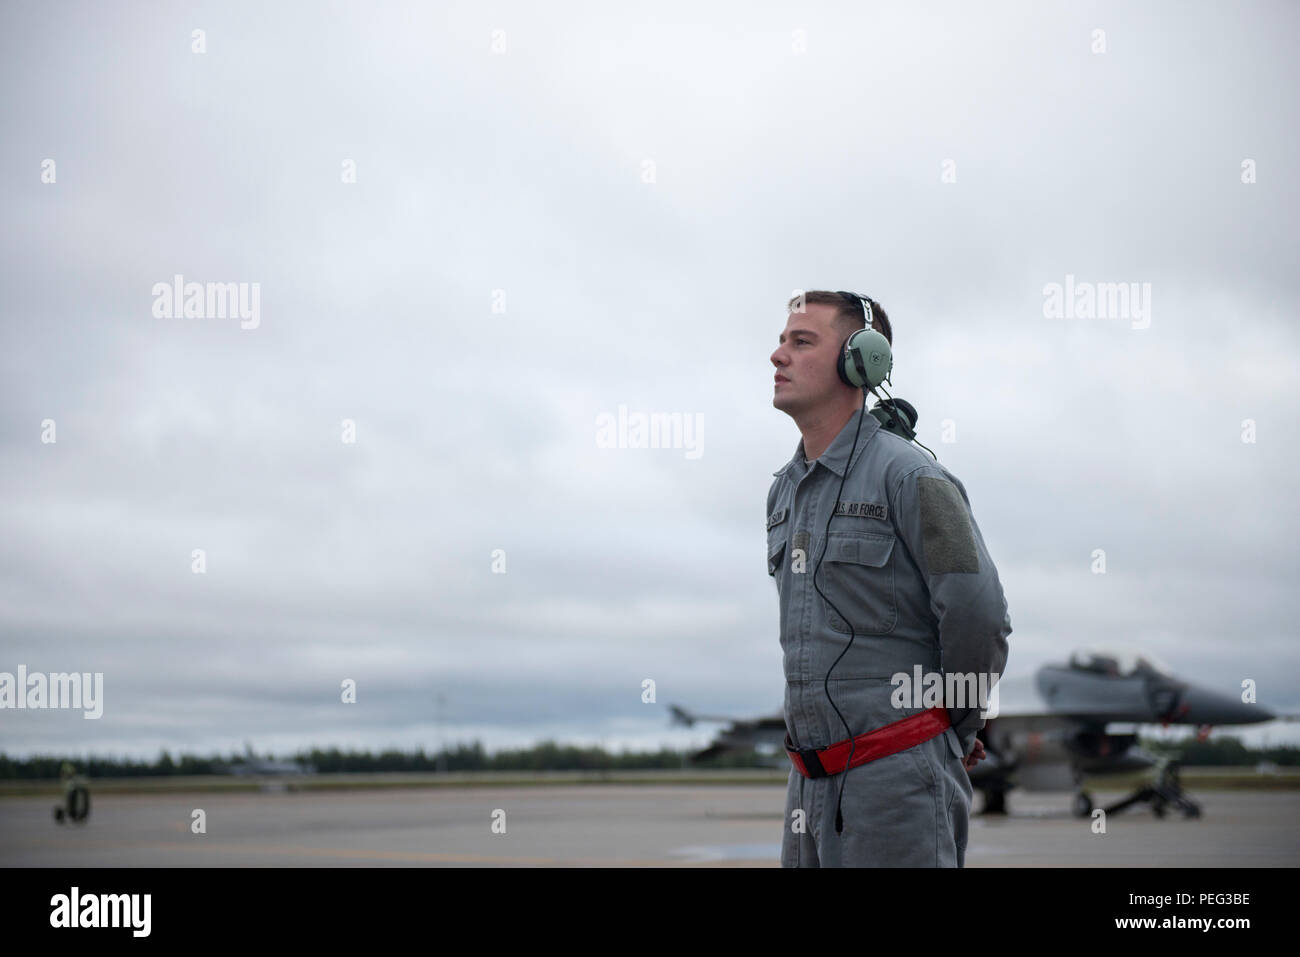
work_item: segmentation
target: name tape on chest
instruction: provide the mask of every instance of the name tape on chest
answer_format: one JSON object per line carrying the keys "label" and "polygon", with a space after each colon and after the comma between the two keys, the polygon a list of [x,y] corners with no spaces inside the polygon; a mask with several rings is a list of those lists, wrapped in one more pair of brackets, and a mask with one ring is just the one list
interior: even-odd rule
{"label": "name tape on chest", "polygon": [[851,516],[887,520],[888,514],[887,505],[863,502],[850,502],[840,501],[834,515],[841,516]]}
{"label": "name tape on chest", "polygon": [[770,515],[767,520],[767,530],[769,531],[774,527],[780,524],[786,520],[788,513],[788,509],[783,508],[778,510]]}

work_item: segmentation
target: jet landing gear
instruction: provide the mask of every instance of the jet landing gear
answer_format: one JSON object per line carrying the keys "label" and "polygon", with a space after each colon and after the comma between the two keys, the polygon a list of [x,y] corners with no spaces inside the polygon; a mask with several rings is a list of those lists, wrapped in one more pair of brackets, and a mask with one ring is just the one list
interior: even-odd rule
{"label": "jet landing gear", "polygon": [[984,800],[979,815],[998,815],[1003,816],[1007,815],[1006,800],[1006,790],[999,788],[988,788],[983,790]]}
{"label": "jet landing gear", "polygon": [[[1180,784],[1176,761],[1163,757],[1157,764],[1157,779],[1155,784],[1142,787],[1126,798],[1105,808],[1108,814],[1121,810],[1137,803],[1149,802],[1156,818],[1164,818],[1170,805],[1182,811],[1184,817],[1189,819],[1201,817],[1201,806],[1187,796]],[[1086,793],[1080,791],[1080,796],[1087,798]],[[1076,800],[1076,814],[1079,799],[1077,795]]]}

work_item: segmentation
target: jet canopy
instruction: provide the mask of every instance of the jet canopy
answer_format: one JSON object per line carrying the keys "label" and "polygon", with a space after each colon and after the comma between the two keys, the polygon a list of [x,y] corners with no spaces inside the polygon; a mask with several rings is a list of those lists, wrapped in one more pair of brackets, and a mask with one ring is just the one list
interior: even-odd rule
{"label": "jet canopy", "polygon": [[1071,656],[1069,663],[1071,668],[1102,674],[1113,677],[1126,677],[1142,674],[1157,674],[1170,676],[1170,670],[1164,662],[1148,652],[1140,652],[1134,649],[1110,648],[1092,648],[1075,651]]}

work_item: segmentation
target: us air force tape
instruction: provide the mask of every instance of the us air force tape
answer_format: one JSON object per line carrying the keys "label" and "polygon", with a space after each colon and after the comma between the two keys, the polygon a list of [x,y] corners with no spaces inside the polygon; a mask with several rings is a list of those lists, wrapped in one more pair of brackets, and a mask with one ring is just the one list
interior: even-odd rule
{"label": "us air force tape", "polygon": [[862,502],[852,502],[840,501],[835,510],[835,516],[852,516],[888,520],[888,510],[886,505],[882,504]]}

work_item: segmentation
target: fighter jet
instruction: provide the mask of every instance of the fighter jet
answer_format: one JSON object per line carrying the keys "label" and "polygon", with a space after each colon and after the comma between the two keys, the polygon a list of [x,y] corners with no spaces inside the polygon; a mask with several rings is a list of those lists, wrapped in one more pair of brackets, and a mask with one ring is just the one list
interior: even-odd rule
{"label": "fighter jet", "polygon": [[983,814],[1006,814],[1006,792],[1016,784],[1032,791],[1074,791],[1073,812],[1083,818],[1092,812],[1092,798],[1082,787],[1083,777],[1155,769],[1155,780],[1105,809],[1109,813],[1145,801],[1160,818],[1172,804],[1189,817],[1200,816],[1200,807],[1180,788],[1175,761],[1157,758],[1137,745],[1137,725],[1195,725],[1202,740],[1214,726],[1251,724],[1274,720],[1277,716],[1261,705],[1249,703],[1182,681],[1152,654],[1120,649],[1087,649],[1074,652],[1067,663],[1043,665],[1035,675],[1035,684],[1047,710],[990,716],[979,735],[988,756],[970,771],[971,782],[984,796]]}
{"label": "fighter jet", "polygon": [[310,765],[304,766],[292,761],[277,760],[271,757],[263,758],[256,755],[251,744],[246,743],[245,756],[243,762],[223,763],[218,764],[215,769],[217,773],[239,776],[254,776],[258,777],[275,776],[297,776],[315,773],[315,769]]}
{"label": "fighter jet", "polygon": [[[1200,807],[1181,789],[1175,761],[1156,757],[1137,746],[1137,727],[1146,724],[1197,726],[1202,739],[1215,726],[1261,723],[1279,717],[1264,707],[1198,687],[1176,677],[1153,654],[1121,649],[1084,649],[1075,652],[1066,663],[1040,667],[1033,678],[1043,706],[1019,712],[995,711],[978,735],[988,755],[970,771],[971,784],[984,795],[982,814],[1006,814],[1006,793],[1017,785],[1031,791],[1074,791],[1073,812],[1084,818],[1092,812],[1092,798],[1081,786],[1084,777],[1154,769],[1154,781],[1106,808],[1108,814],[1138,803],[1149,803],[1158,818],[1172,805],[1189,817],[1200,816]],[[697,761],[728,750],[750,748],[776,755],[771,763],[786,762],[783,743],[785,731],[783,715],[745,720],[698,716],[672,705],[673,720],[687,725],[706,720],[730,722],[709,747],[692,757]]]}
{"label": "fighter jet", "polygon": [[760,764],[775,766],[788,763],[784,748],[785,722],[782,714],[747,720],[716,716],[694,714],[676,705],[669,705],[673,723],[691,727],[698,722],[723,722],[729,726],[718,733],[713,742],[706,748],[690,756],[692,762],[702,761],[730,751],[753,750],[758,752]]}
{"label": "fighter jet", "polygon": [[241,763],[220,765],[219,772],[237,776],[295,776],[311,774],[312,770],[294,762],[266,759],[256,759]]}

